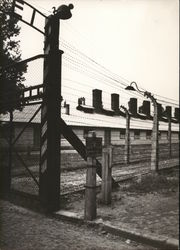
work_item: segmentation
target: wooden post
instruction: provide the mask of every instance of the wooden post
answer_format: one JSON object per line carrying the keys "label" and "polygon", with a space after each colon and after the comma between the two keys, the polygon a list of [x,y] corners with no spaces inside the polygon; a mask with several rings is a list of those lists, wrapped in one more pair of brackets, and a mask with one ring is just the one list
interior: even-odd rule
{"label": "wooden post", "polygon": [[110,130],[105,130],[105,137],[104,147],[102,155],[102,183],[101,188],[102,202],[107,205],[111,203],[112,182],[112,149],[110,145],[111,139],[111,135]]}
{"label": "wooden post", "polygon": [[96,138],[96,136],[95,132],[90,132],[89,131],[88,136],[86,139],[87,159],[87,166],[85,192],[85,212],[84,217],[85,215],[85,220],[91,220],[89,221],[96,219],[96,213],[97,215],[96,209],[97,211],[96,204],[96,158],[98,150],[98,146],[96,145],[99,145],[100,150],[102,150],[102,138]]}
{"label": "wooden post", "polygon": [[61,116],[61,105],[60,101],[61,95],[61,58],[63,52],[59,50],[59,19],[55,16],[50,16],[46,19],[45,32],[45,44],[44,51],[47,57],[44,61],[44,93],[42,106],[41,119],[41,152],[39,182],[40,186],[39,191],[40,201],[43,207],[49,212],[57,211],[60,207],[60,125],[59,127]]}

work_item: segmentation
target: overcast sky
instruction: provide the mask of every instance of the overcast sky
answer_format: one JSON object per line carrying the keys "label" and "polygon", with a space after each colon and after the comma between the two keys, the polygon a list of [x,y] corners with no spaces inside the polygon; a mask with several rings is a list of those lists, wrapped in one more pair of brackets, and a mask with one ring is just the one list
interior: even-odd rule
{"label": "overcast sky", "polygon": [[[84,53],[89,57],[119,76],[125,83],[136,81],[138,85],[151,92],[159,95],[178,100],[179,96],[179,0],[74,0],[70,1],[42,0],[26,0],[31,4],[46,15],[50,15],[52,11],[53,6],[57,7],[62,4],[66,4],[73,3],[72,18],[68,20],[62,20],[60,23],[61,27],[60,34],[63,39]],[[19,23],[22,26],[20,39],[23,59],[43,52],[43,35],[34,30],[26,25]],[[81,71],[81,76],[77,72],[73,72],[72,68],[68,67],[68,61],[64,59],[63,79],[73,80],[71,86],[77,89],[77,96],[83,95],[78,90],[78,85],[75,85],[75,81],[84,82],[84,88],[86,91],[86,84],[92,86],[92,89],[98,87],[108,92],[110,88],[101,81],[98,86],[96,80],[84,76]],[[31,74],[27,78],[27,85],[41,84],[42,70],[37,61],[36,62],[31,64],[30,70]],[[24,18],[30,18],[32,14],[30,9],[23,9]],[[43,28],[44,20],[38,19],[37,24]],[[117,90],[117,84],[115,89],[112,84],[111,93]],[[66,50],[63,56],[66,57]],[[82,92],[82,86],[79,87]],[[67,89],[66,93],[71,91]]]}

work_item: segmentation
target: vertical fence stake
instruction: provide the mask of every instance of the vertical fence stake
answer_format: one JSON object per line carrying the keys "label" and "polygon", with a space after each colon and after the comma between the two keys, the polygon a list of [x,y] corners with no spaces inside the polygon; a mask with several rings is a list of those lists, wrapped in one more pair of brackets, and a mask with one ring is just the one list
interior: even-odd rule
{"label": "vertical fence stake", "polygon": [[168,117],[168,142],[169,156],[171,159],[172,155],[172,149],[171,142],[172,144],[171,135],[171,117]]}
{"label": "vertical fence stake", "polygon": [[[94,156],[93,155],[87,157],[87,169],[86,176],[85,195],[85,219],[87,220],[91,220],[96,219],[96,213],[97,215],[96,209],[97,211],[96,204],[96,160]],[[92,135],[93,140],[94,138],[95,140],[96,135],[94,132]],[[91,135],[92,134],[88,133],[88,137],[91,137]]]}
{"label": "vertical fence stake", "polygon": [[127,108],[122,105],[120,107],[125,111],[126,117],[126,126],[125,141],[125,148],[124,146],[125,151],[124,156],[125,164],[128,164],[129,163],[130,147],[130,114]]}
{"label": "vertical fence stake", "polygon": [[107,205],[111,203],[111,199],[112,183],[112,149],[110,145],[111,141],[111,135],[110,130],[105,130],[105,137],[104,147],[102,155],[102,183],[101,188],[102,202]]}
{"label": "vertical fence stake", "polygon": [[96,219],[97,210],[96,205],[96,158],[98,150],[99,148],[101,152],[102,150],[102,139],[100,138],[96,138],[96,136],[95,132],[89,132],[87,137],[86,140],[87,160],[87,169],[86,176],[85,195],[85,212],[84,214],[85,220],[91,220],[89,221]]}
{"label": "vertical fence stake", "polygon": [[151,171],[156,172],[158,171],[159,155],[159,149],[158,151],[159,143],[159,137],[158,139],[159,133],[158,135],[159,127],[159,116],[158,105],[156,101],[156,100],[153,101],[154,109],[153,125],[152,136],[152,140],[151,157]]}
{"label": "vertical fence stake", "polygon": [[103,149],[102,160],[102,202],[107,205],[110,204],[111,204],[111,200],[112,184],[112,148],[110,147]]}
{"label": "vertical fence stake", "polygon": [[126,110],[126,126],[125,141],[125,163],[128,164],[129,164],[129,160],[130,148],[130,115],[127,109]]}
{"label": "vertical fence stake", "polygon": [[93,157],[88,157],[87,160],[87,168],[86,177],[85,194],[85,219],[88,220],[92,220],[96,219],[96,213],[97,215],[96,209],[97,211],[96,204],[96,159]]}
{"label": "vertical fence stake", "polygon": [[12,164],[12,149],[13,133],[13,112],[11,109],[10,114],[10,124],[9,129],[10,127],[9,134],[9,159],[7,173],[7,187],[6,185],[7,191],[10,191],[11,185],[11,180]]}

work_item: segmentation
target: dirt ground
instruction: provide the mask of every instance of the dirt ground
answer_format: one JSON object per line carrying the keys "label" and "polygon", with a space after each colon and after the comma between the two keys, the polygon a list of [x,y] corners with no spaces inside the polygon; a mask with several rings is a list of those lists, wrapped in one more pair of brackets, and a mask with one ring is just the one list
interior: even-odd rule
{"label": "dirt ground", "polygon": [[[179,173],[177,169],[172,172],[167,172],[156,177],[147,175],[140,180],[129,183],[131,184],[121,185],[117,190],[112,193],[112,201],[110,205],[103,205],[101,201],[101,194],[97,194],[97,218],[102,218],[103,222],[108,222],[115,226],[121,226],[138,230],[139,232],[165,236],[179,239],[179,188],[179,179],[178,181]],[[75,195],[67,196],[64,203],[64,209],[80,214],[83,218],[84,214],[84,195],[77,194]]]}
{"label": "dirt ground", "polygon": [[[80,189],[84,188],[85,183],[86,179],[86,168],[82,169],[75,169],[70,171],[64,170],[62,171],[61,176],[61,187],[60,185],[61,194],[64,194],[69,192],[73,192]],[[122,165],[118,165],[113,167],[112,170],[112,174],[113,178],[117,181],[121,180],[124,178],[132,176],[135,174],[142,174],[148,172],[150,168],[150,166],[149,162],[143,162],[139,163],[133,164],[132,163],[126,166]],[[34,181],[29,175],[26,170],[22,169],[24,174],[18,174],[13,172],[13,176],[11,186],[12,184],[12,189],[21,191],[27,193],[31,194],[38,195],[39,192],[38,187]],[[179,165],[179,159],[175,159],[165,160],[161,160],[159,166],[159,168],[165,168]],[[37,181],[39,181],[39,176],[38,178],[39,170],[38,166],[35,167],[31,167],[29,168],[36,177]],[[101,179],[97,175],[97,185],[101,185]]]}
{"label": "dirt ground", "polygon": [[[133,229],[137,229],[141,234],[150,233],[179,239],[179,172],[176,168],[174,171],[166,171],[157,176],[148,175],[133,181],[121,183],[118,189],[112,192],[112,201],[110,205],[103,205],[101,199],[101,194],[97,193],[97,218],[116,226],[120,226],[124,228]],[[137,249],[155,249],[142,245],[124,240],[93,228],[89,228],[83,225],[76,225],[61,221],[28,211],[15,206],[7,202],[3,201],[0,205],[1,219],[0,223],[1,227],[0,250],[18,250],[25,249],[29,250],[33,249],[37,250],[52,249],[95,249],[118,249],[122,250]],[[84,217],[84,194],[75,194],[63,195],[61,206],[63,210],[75,212]],[[69,190],[69,185],[74,191],[74,186],[84,186],[85,173],[79,174],[83,170],[78,170],[72,176],[72,172],[64,172],[63,178],[65,191]],[[122,168],[119,172],[119,175],[122,176]],[[127,170],[123,173],[126,175]],[[72,181],[69,184],[68,180]]]}
{"label": "dirt ground", "polygon": [[57,219],[46,216],[42,214],[36,213],[24,208],[16,206],[11,203],[7,201],[0,200],[0,211],[1,217],[0,226],[0,249],[3,250],[71,250],[117,250],[115,249],[124,250],[151,250],[155,249],[155,248],[144,245],[130,241],[127,241],[127,239],[121,239],[120,237],[109,234],[99,229],[89,227],[85,225],[77,224],[73,224],[66,222],[61,221]]}

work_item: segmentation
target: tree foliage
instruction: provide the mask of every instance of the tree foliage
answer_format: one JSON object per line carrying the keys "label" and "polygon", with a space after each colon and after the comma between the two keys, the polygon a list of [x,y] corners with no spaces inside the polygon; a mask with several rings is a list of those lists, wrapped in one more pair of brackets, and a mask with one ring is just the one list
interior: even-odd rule
{"label": "tree foliage", "polygon": [[[21,61],[21,53],[18,39],[17,38],[20,32],[20,28],[17,24],[18,20],[8,13],[12,13],[12,1],[6,0],[0,0],[0,113],[5,113],[9,111],[13,111],[15,109],[20,109],[22,108],[19,101],[18,102],[21,92],[24,87],[23,83],[22,83],[25,79],[23,75],[26,71],[27,65],[23,65],[15,66],[15,62]],[[5,67],[8,65],[13,65],[9,67]]]}

